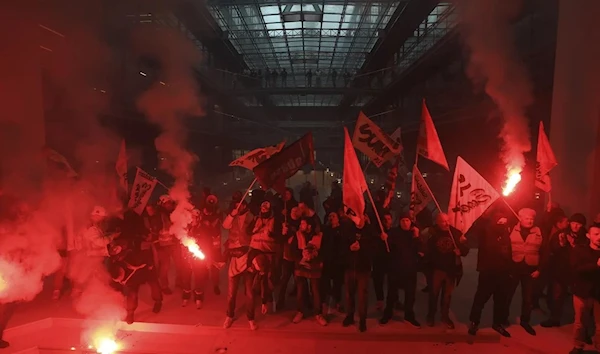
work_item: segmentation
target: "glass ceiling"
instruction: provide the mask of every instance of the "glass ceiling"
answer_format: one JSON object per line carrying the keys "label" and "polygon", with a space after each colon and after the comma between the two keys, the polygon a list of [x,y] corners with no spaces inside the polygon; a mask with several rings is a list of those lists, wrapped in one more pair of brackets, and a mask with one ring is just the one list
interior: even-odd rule
{"label": "glass ceiling", "polygon": [[[361,67],[378,38],[380,30],[385,29],[394,11],[400,6],[404,6],[405,2],[384,0],[379,2],[367,1],[354,1],[309,3],[296,3],[287,1],[253,0],[211,0],[208,4],[212,14],[233,45],[243,57],[250,68],[263,71],[267,68],[279,71],[285,67],[288,73],[287,85],[291,87],[302,87],[306,85],[305,73],[310,69],[320,69],[328,80],[331,71],[335,68],[340,78],[346,70],[351,73]],[[341,99],[341,95],[320,95],[325,97],[316,98],[272,97],[276,104],[285,105],[311,105],[320,101],[325,105],[337,105]]]}

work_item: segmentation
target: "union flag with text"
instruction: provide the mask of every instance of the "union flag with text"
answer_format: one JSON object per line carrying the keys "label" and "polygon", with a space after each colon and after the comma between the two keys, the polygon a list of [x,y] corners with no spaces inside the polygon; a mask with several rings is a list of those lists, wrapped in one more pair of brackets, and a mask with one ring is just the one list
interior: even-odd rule
{"label": "union flag with text", "polygon": [[296,173],[305,165],[309,163],[314,165],[314,149],[312,133],[310,132],[298,140],[274,155],[270,158],[257,165],[253,170],[256,178],[263,188],[267,189],[271,188],[282,195],[285,191],[285,181]]}
{"label": "union flag with text", "polygon": [[265,161],[275,154],[281,151],[285,145],[285,141],[274,146],[270,146],[262,148],[258,148],[251,151],[233,161],[228,165],[231,167],[241,167],[245,168],[249,170],[253,170],[256,166]]}
{"label": "union flag with text", "polygon": [[473,224],[488,208],[492,204],[499,198],[498,192],[475,170],[465,161],[459,155],[457,162],[452,185],[448,210],[450,225],[460,230],[463,234],[467,232]]}

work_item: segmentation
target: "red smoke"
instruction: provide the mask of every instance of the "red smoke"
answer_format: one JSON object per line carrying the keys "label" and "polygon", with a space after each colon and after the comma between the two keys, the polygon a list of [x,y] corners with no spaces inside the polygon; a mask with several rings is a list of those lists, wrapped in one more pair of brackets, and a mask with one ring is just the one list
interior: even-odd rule
{"label": "red smoke", "polygon": [[512,174],[520,174],[525,164],[524,153],[531,150],[530,135],[526,110],[533,103],[532,85],[527,70],[518,56],[513,33],[513,21],[519,13],[521,8],[521,0],[454,0],[459,14],[460,22],[460,31],[470,54],[470,64],[467,72],[475,84],[483,82],[488,95],[496,104],[503,118],[503,124],[500,136],[503,141],[501,157],[507,168],[507,176],[510,180]]}
{"label": "red smoke", "polygon": [[159,60],[161,67],[159,78],[151,87],[140,96],[137,102],[138,107],[150,121],[161,126],[162,132],[155,141],[155,145],[160,157],[160,168],[170,174],[175,180],[173,187],[169,190],[169,194],[177,204],[176,208],[171,215],[172,226],[170,231],[180,239],[186,236],[186,230],[192,219],[191,212],[194,208],[190,201],[189,185],[192,181],[193,165],[197,161],[197,157],[186,149],[187,134],[185,124],[185,118],[203,116],[197,80],[192,69],[200,63],[199,51],[192,42],[184,38],[182,34],[163,28],[144,28],[135,33],[134,40],[140,55],[150,56]]}
{"label": "red smoke", "polygon": [[[2,164],[2,181],[5,192],[27,201],[34,211],[31,218],[21,230],[5,232],[0,239],[0,275],[7,286],[0,294],[0,301],[30,300],[42,290],[42,279],[56,270],[61,260],[56,249],[75,251],[75,236],[89,224],[91,208],[99,204],[110,210],[110,201],[114,199],[107,191],[113,179],[117,178],[114,168],[120,139],[101,124],[100,116],[109,112],[113,85],[112,78],[119,77],[121,65],[111,48],[103,42],[106,14],[102,12],[102,0],[45,2],[33,7],[3,7],[3,13],[14,22],[19,35],[9,34],[13,41],[26,41],[35,52],[12,50],[20,44],[11,42],[6,45],[13,56],[22,55],[23,62],[32,64],[32,71],[39,70],[40,88],[30,87],[31,97],[21,97],[33,105],[40,104],[40,116],[0,115],[0,160]],[[88,318],[113,321],[122,319],[124,311],[121,295],[108,287],[108,275],[97,265],[91,265],[86,257],[71,257],[70,269],[76,271],[69,274],[76,283],[83,285],[83,292],[75,304],[76,309]],[[64,155],[79,175],[79,180],[71,180],[54,168],[44,168],[41,151],[44,144]],[[12,59],[5,62],[0,57],[0,64],[15,65],[19,60]],[[33,179],[29,172],[32,165],[38,167]]]}

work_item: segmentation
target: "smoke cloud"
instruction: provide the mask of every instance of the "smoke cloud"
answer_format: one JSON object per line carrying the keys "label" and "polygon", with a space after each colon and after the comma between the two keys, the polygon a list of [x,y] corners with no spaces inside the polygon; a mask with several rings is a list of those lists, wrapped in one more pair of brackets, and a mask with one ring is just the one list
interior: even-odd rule
{"label": "smoke cloud", "polygon": [[527,70],[518,56],[513,33],[513,26],[512,22],[521,10],[521,0],[454,0],[460,19],[460,32],[467,48],[470,52],[470,62],[467,73],[475,84],[484,84],[486,93],[496,104],[503,119],[503,125],[499,136],[503,142],[501,156],[509,174],[521,172],[525,164],[524,153],[531,150],[530,134],[525,110],[533,103],[533,89]]}
{"label": "smoke cloud", "polygon": [[[15,71],[23,70],[19,62],[31,64],[31,75],[40,75],[23,85],[39,80],[41,93],[28,86],[31,97],[19,97],[39,106],[40,116],[0,115],[0,152],[2,192],[26,201],[31,211],[17,208],[21,215],[29,218],[26,223],[2,220],[0,235],[0,301],[31,300],[42,290],[42,279],[60,269],[64,270],[66,259],[60,257],[58,250],[78,251],[77,236],[90,223],[90,214],[94,205],[105,206],[109,211],[117,204],[112,187],[116,178],[114,165],[118,152],[120,138],[102,124],[101,117],[109,111],[114,78],[119,74],[116,59],[112,50],[102,39],[102,1],[61,1],[46,3],[37,7],[4,6],[3,11],[19,31],[19,36],[8,34],[14,40],[8,44],[12,57],[0,58],[1,64],[15,67]],[[70,269],[84,272],[68,274],[81,287],[82,293],[75,303],[75,308],[89,319],[116,321],[122,319],[124,312],[122,296],[108,287],[108,274],[99,267],[91,265],[80,250],[80,257],[71,258]],[[80,176],[72,180],[61,170],[49,164],[48,168],[43,168],[46,162],[41,149],[45,145],[63,154]],[[20,203],[10,201],[6,209],[15,209]],[[14,41],[27,43],[21,47]]]}
{"label": "smoke cloud", "polygon": [[158,125],[162,129],[162,133],[156,138],[155,145],[160,157],[160,168],[170,174],[175,180],[174,184],[169,191],[169,195],[177,204],[175,211],[171,215],[172,226],[170,231],[180,239],[186,236],[186,229],[192,219],[189,186],[193,178],[193,165],[197,162],[197,157],[186,149],[187,133],[185,123],[188,118],[198,117],[204,114],[201,104],[198,82],[193,73],[193,68],[200,63],[201,58],[198,50],[193,43],[186,39],[179,33],[163,28],[145,28],[135,32],[134,39],[139,54],[157,59],[161,63],[160,78],[146,91],[139,98],[137,102],[138,109],[144,113],[149,121]]}

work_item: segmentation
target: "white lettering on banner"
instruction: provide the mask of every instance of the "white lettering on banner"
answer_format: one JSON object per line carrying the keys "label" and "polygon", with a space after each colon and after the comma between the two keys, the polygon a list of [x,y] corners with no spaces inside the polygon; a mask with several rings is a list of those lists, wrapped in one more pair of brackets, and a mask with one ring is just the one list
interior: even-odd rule
{"label": "white lettering on banner", "polygon": [[484,213],[487,208],[499,198],[498,192],[476,171],[461,158],[458,158],[451,191],[450,202],[448,208],[448,213],[450,220],[450,224],[464,233],[466,233],[476,220]]}
{"label": "white lettering on banner", "polygon": [[148,202],[155,187],[158,181],[155,178],[144,171],[138,168],[131,193],[130,199],[128,205],[128,207],[135,211],[137,214],[141,215]]}
{"label": "white lettering on banner", "polygon": [[287,174],[290,171],[301,168],[303,165],[303,160],[300,156],[296,158],[292,158],[290,159],[284,164],[278,168],[271,174],[270,175],[270,180],[273,181],[277,180],[279,176],[283,174]]}

